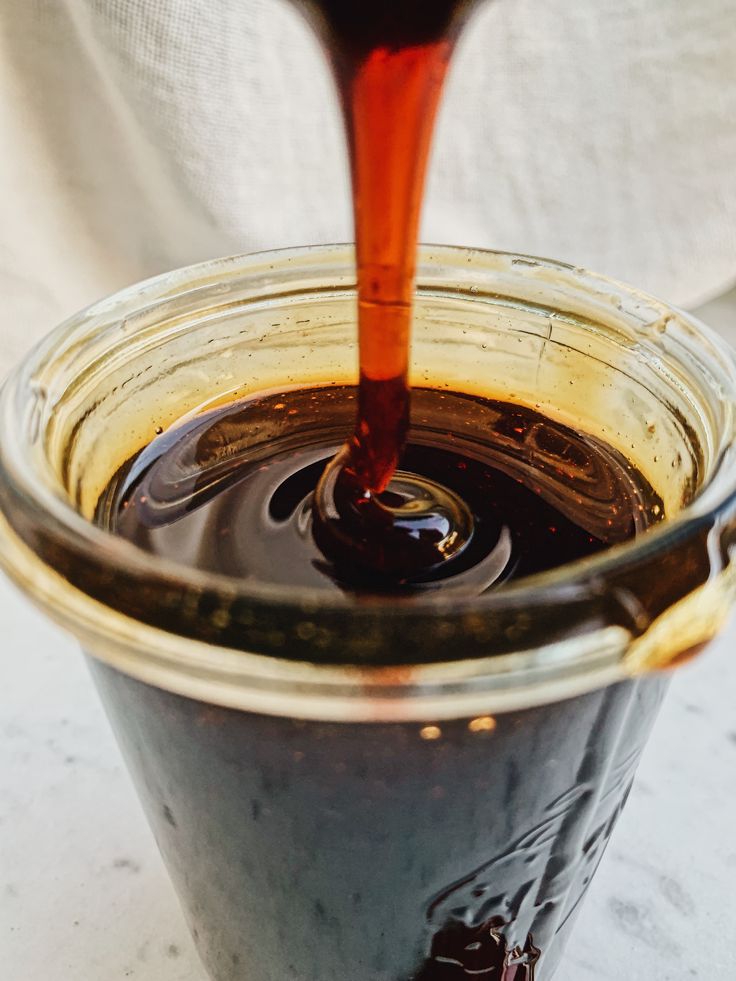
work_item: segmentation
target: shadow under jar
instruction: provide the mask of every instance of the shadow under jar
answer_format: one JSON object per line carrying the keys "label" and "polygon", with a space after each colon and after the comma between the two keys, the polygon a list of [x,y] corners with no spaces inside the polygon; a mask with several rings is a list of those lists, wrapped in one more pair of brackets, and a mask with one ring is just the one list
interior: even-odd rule
{"label": "shadow under jar", "polygon": [[355,356],[353,257],[349,248],[326,247],[227,259],[167,274],[107,299],[69,321],[36,348],[5,386],[0,409],[0,562],[49,615],[79,637],[207,968],[215,981],[452,981],[480,976],[495,981],[549,981],[625,799],[667,683],[665,669],[699,650],[719,629],[732,603],[735,469],[732,441],[736,370],[731,352],[693,319],[629,288],[571,267],[523,256],[428,247],[420,255],[413,347],[413,382],[524,405],[613,446],[644,474],[661,499],[668,519],[642,536],[590,558],[475,596],[437,592],[367,598],[254,583],[177,564],[117,538],[93,523],[99,498],[121,465],[184,415],[251,394],[353,381]]}

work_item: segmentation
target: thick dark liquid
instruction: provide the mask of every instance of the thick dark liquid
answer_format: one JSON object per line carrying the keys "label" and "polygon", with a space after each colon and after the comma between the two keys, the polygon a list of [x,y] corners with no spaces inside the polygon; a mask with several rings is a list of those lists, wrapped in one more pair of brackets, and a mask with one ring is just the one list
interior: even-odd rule
{"label": "thick dark liquid", "polygon": [[409,420],[408,363],[417,242],[427,164],[436,114],[454,44],[469,5],[468,0],[358,0],[352,4],[338,0],[297,0],[297,4],[312,13],[332,64],[342,105],[351,165],[357,258],[360,358],[359,398],[348,463],[360,484],[374,493],[385,489],[399,462]]}
{"label": "thick dark liquid", "polygon": [[[428,726],[307,723],[215,708],[130,681],[105,666],[95,670],[142,786],[158,836],[190,905],[203,954],[219,978],[299,979],[417,981],[534,981],[539,964],[553,966],[622,805],[664,682],[632,682],[539,709]],[[357,248],[360,355],[360,386],[291,391],[218,407],[165,432],[120,470],[99,502],[98,521],[151,552],[258,584],[406,595],[430,589],[472,594],[588,556],[629,538],[664,517],[662,503],[644,477],[614,449],[528,409],[459,393],[414,390],[410,422],[408,372],[416,245],[427,160],[435,114],[456,37],[470,3],[459,0],[295,0],[316,22],[331,58],[343,105],[352,167]],[[354,420],[353,434],[326,470]]]}
{"label": "thick dark liquid", "polygon": [[[637,679],[564,701],[487,718],[440,721],[435,724],[324,723],[229,710],[142,684],[96,661],[93,670],[177,888],[181,893],[200,953],[218,981],[550,981],[578,911],[630,789],[637,762],[667,683],[665,675]],[[569,981],[563,966],[555,981]]]}
{"label": "thick dark liquid", "polygon": [[[188,901],[195,935],[214,976],[229,981],[282,981],[282,977],[401,981],[547,981],[628,793],[639,752],[664,687],[664,680],[632,682],[541,708],[433,724],[320,723],[261,716],[180,698],[96,665],[95,671],[179,888]],[[285,594],[294,586],[367,593],[388,589],[384,575],[355,572],[347,552],[343,562],[327,560],[313,540],[311,500],[317,481],[353,414],[358,391],[351,386],[288,391],[218,406],[162,433],[118,472],[98,505],[98,521],[146,549],[192,566],[277,586]],[[392,594],[434,589],[470,594],[589,555],[630,537],[663,517],[662,503],[644,478],[616,450],[524,407],[447,391],[416,389],[404,465],[440,483],[468,503],[474,528],[468,549],[446,563],[442,576],[391,584]]]}
{"label": "thick dark liquid", "polygon": [[[410,419],[408,371],[417,238],[428,158],[436,113],[455,40],[470,4],[464,0],[411,0],[345,3],[337,0],[298,3],[311,14],[321,34],[333,68],[343,108],[352,172],[357,258],[360,379],[353,434],[327,472],[315,498],[315,518],[320,546],[329,559],[340,561],[349,550],[352,564],[394,579],[424,574],[440,574],[445,561],[466,549],[471,531],[467,509],[447,488],[428,482],[426,471],[410,471],[402,457]],[[436,545],[414,548],[413,513],[419,501],[425,523],[434,522]],[[404,472],[399,482],[388,487],[399,465]],[[392,505],[387,508],[379,495],[389,489]]]}
{"label": "thick dark liquid", "polygon": [[[324,387],[251,398],[210,410],[162,434],[119,472],[99,506],[100,521],[142,547],[188,565],[261,583],[378,593],[388,588],[384,576],[354,568],[350,549],[329,561],[314,541],[312,503],[314,489],[354,410],[357,392],[351,387]],[[590,555],[634,535],[662,517],[662,503],[644,478],[617,451],[526,408],[451,392],[418,388],[414,393],[414,421],[402,466],[437,483],[466,503],[474,531],[464,552],[444,563],[441,573],[391,582],[391,590],[452,589],[471,594]],[[438,534],[435,517],[425,522],[420,512],[412,546],[416,554],[423,544],[432,551]]]}

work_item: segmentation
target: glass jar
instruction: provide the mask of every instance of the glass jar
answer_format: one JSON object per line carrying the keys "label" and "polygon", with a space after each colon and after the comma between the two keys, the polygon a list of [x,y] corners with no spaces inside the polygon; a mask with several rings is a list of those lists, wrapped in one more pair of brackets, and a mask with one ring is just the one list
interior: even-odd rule
{"label": "glass jar", "polygon": [[225,259],[166,274],[105,299],[67,322],[37,347],[5,384],[0,411],[0,563],[45,612],[75,634],[83,646],[207,966],[216,981],[279,979],[442,981],[478,972],[509,981],[548,981],[630,787],[638,760],[667,683],[664,669],[697,652],[720,628],[732,603],[736,468],[733,448],[736,365],[729,349],[692,318],[626,287],[567,265],[527,257],[443,247],[425,248],[420,255],[413,346],[413,382],[524,404],[613,445],[643,472],[662,499],[668,519],[634,542],[478,597],[432,594],[375,601],[253,584],[180,566],[113,537],[93,522],[97,500],[118,467],[183,415],[255,392],[352,381],[357,373],[353,250],[325,247]]}

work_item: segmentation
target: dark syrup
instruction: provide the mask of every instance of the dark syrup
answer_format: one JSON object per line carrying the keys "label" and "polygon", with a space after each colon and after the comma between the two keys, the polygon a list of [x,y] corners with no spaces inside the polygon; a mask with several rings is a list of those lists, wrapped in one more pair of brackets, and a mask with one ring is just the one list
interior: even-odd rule
{"label": "dark syrup", "polygon": [[[357,390],[350,387],[324,387],[256,397],[220,406],[179,424],[156,439],[120,471],[99,504],[99,520],[122,536],[149,550],[193,567],[279,586],[380,593],[387,590],[452,589],[472,594],[597,553],[609,545],[624,541],[662,517],[662,502],[642,475],[613,449],[527,408],[452,392],[416,388],[413,394],[414,421],[402,460],[402,469],[429,479],[465,503],[472,528],[467,547],[433,572],[387,580],[386,575],[354,564],[349,540],[343,553],[327,558],[315,541],[312,504],[315,488],[354,411]],[[449,529],[438,526],[436,509],[426,521],[420,511],[414,527],[404,529],[412,554],[432,553]],[[358,540],[359,548],[376,556],[376,565],[390,565],[392,557],[379,554],[385,542],[379,534],[374,542]]]}
{"label": "dark syrup", "polygon": [[[301,977],[379,977],[397,981],[541,981],[559,958],[558,951],[620,811],[652,712],[635,682],[536,709],[438,726],[309,723],[226,710],[159,691],[101,667],[95,671],[113,706],[120,700],[118,724],[132,742],[143,770],[152,767],[181,798],[153,796],[152,815],[187,815],[190,795],[207,818],[191,826],[183,890],[194,891],[203,936],[218,936],[241,905],[255,921],[245,931],[227,928],[229,949],[248,949],[249,933],[271,936],[288,923],[287,937],[310,916],[311,902],[293,898],[293,867],[308,868],[317,878],[320,916],[305,935],[320,939],[288,942],[290,958],[306,965]],[[466,502],[474,529],[467,549],[444,564],[441,574],[389,582],[385,575],[325,557],[312,536],[314,488],[355,411],[356,388],[338,386],[289,391],[218,406],[165,431],[120,470],[99,502],[98,521],[143,548],[194,567],[277,585],[280,594],[297,585],[365,594],[389,591],[399,603],[426,589],[472,594],[595,553],[635,535],[663,517],[662,502],[642,475],[614,449],[528,408],[454,392],[414,389],[413,419],[401,465],[434,480]],[[273,821],[286,821],[286,831],[244,875],[238,863]],[[176,857],[182,831],[158,819],[158,834]],[[231,889],[200,903],[214,879],[231,876]],[[397,886],[390,871],[375,873],[389,857],[408,871]],[[288,886],[273,871],[285,848]],[[260,887],[268,891],[268,915],[252,899]],[[221,976],[241,981],[241,968],[225,966]],[[220,965],[218,950],[204,948],[205,957]],[[258,977],[272,977],[260,960]],[[158,783],[144,779],[145,794]]]}
{"label": "dark syrup", "polygon": [[[333,68],[344,112],[352,172],[357,251],[360,363],[359,387],[301,390],[224,405],[188,420],[159,437],[120,470],[99,502],[98,519],[102,524],[144,548],[195,567],[289,588],[303,586],[365,594],[439,589],[473,594],[592,554],[627,539],[664,517],[662,503],[644,477],[614,449],[528,409],[456,393],[415,389],[410,400],[407,374],[417,238],[425,175],[434,120],[455,41],[473,0],[293,0],[317,26]],[[547,946],[553,939],[537,921],[523,943],[512,947],[505,938],[521,908],[515,898],[502,917],[490,910],[483,887],[474,887],[471,899],[483,908],[470,919],[459,911],[457,891],[473,885],[475,872],[441,894],[451,907],[432,906],[432,941],[412,981],[454,981],[479,976],[500,981],[534,981],[540,954],[534,939]],[[517,733],[506,755],[500,747],[472,771],[485,774],[491,764],[523,775],[527,761]],[[568,872],[554,858],[544,870],[550,891]],[[502,804],[503,815],[516,827],[533,808]],[[526,859],[520,852],[517,860],[505,859],[513,884],[524,879]],[[455,771],[467,801],[470,770],[453,765]],[[566,728],[584,702],[580,697],[566,711]],[[325,782],[321,779],[293,788],[299,795]],[[473,740],[458,738],[457,747],[469,748]],[[594,751],[608,729],[595,733]],[[187,772],[190,761],[174,753]],[[407,910],[419,896],[405,896]],[[340,447],[353,421],[353,435]],[[388,742],[400,730],[388,727]],[[542,787],[528,790],[536,801]],[[368,787],[362,776],[356,793]]]}
{"label": "dark syrup", "polygon": [[[353,434],[327,470],[315,497],[314,518],[318,541],[325,555],[341,564],[349,552],[352,567],[376,571],[392,579],[438,574],[443,564],[467,549],[472,533],[471,514],[450,487],[435,484],[427,472],[405,470],[399,479],[393,479],[404,449],[410,418],[410,396],[407,376],[417,242],[426,171],[435,118],[454,45],[470,4],[459,0],[411,0],[346,3],[338,0],[298,3],[317,25],[332,65],[342,105],[351,163],[357,254],[360,380]],[[434,544],[413,534],[418,522],[434,526]]]}

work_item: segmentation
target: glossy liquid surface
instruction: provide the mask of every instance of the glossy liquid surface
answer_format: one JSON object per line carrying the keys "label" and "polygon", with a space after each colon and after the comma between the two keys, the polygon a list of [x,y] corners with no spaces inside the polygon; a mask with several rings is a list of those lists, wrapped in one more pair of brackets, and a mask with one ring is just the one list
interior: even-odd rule
{"label": "glossy liquid surface", "polygon": [[[404,467],[445,487],[466,504],[473,527],[467,548],[435,573],[391,580],[355,563],[352,547],[328,561],[314,539],[312,499],[315,487],[352,414],[358,394],[352,387],[327,387],[290,391],[226,404],[185,421],[157,438],[119,472],[98,506],[99,521],[147,550],[198,568],[268,584],[365,593],[453,590],[471,595],[594,554],[641,531],[663,517],[662,503],[643,477],[619,453],[528,408],[446,391],[418,388],[414,393],[414,422],[404,456]],[[411,550],[434,549],[440,529],[420,512],[411,533]],[[363,552],[382,548],[381,536],[361,543]],[[389,562],[391,557],[376,556],[376,564]]]}

